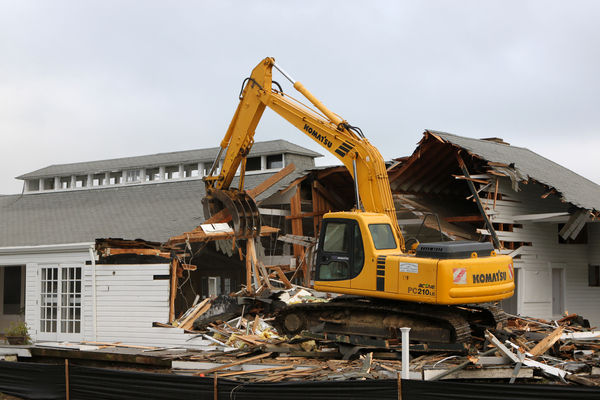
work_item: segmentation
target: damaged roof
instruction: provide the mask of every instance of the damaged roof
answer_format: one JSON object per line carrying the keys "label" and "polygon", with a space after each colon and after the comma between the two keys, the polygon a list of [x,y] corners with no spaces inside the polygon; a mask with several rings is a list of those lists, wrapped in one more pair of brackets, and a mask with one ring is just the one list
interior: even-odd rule
{"label": "damaged roof", "polygon": [[[0,196],[0,247],[48,245],[93,242],[98,238],[142,239],[164,243],[174,236],[195,228],[205,220],[201,200],[205,194],[204,182],[198,178],[193,180],[167,181],[161,183],[101,188],[90,190],[82,190],[47,192],[23,195]],[[297,169],[255,198],[259,202],[286,187],[294,180],[303,175],[304,171]],[[245,187],[250,188],[257,186],[276,173],[260,173],[245,176]],[[236,180],[231,186],[238,186]]]}
{"label": "damaged roof", "polygon": [[[421,143],[430,135],[444,143],[448,143],[466,150],[473,155],[488,162],[506,164],[515,174],[519,180],[519,175],[525,180],[534,180],[556,190],[561,196],[563,200],[581,208],[600,211],[600,186],[593,182],[556,163],[525,148],[509,145],[500,141],[468,138],[440,131],[426,130],[424,139]],[[415,153],[419,152],[418,148]]]}

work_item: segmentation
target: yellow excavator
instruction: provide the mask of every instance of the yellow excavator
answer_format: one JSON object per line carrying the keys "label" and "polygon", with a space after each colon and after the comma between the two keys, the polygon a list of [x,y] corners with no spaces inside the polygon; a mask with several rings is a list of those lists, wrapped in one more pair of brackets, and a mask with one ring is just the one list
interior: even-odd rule
{"label": "yellow excavator", "polygon": [[[209,175],[204,178],[207,196],[202,200],[206,219],[227,208],[232,216],[235,236],[251,238],[260,234],[260,216],[256,203],[243,189],[246,159],[254,142],[255,130],[266,107],[273,110],[340,160],[354,178],[356,205],[352,211],[326,213],[322,222],[316,256],[314,288],[319,291],[344,294],[329,302],[299,304],[278,310],[275,323],[280,332],[292,335],[314,327],[326,332],[373,337],[388,337],[396,328],[411,327],[411,340],[425,342],[468,342],[471,337],[471,327],[478,325],[497,327],[507,316],[493,303],[511,297],[514,291],[514,271],[512,257],[497,254],[490,242],[457,241],[429,243],[416,243],[407,251],[397,219],[385,164],[381,154],[365,137],[360,129],[351,125],[328,109],[299,82],[294,80],[271,58],[265,58],[244,82],[239,104]],[[317,109],[306,106],[283,92],[280,85],[271,79],[274,67]],[[239,168],[239,187],[231,188],[232,182]],[[224,151],[225,155],[220,171],[218,165]]]}

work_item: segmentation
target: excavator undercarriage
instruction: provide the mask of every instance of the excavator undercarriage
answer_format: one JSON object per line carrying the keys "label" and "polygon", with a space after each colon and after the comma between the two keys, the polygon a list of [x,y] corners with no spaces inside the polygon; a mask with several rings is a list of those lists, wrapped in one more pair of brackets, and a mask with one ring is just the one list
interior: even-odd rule
{"label": "excavator undercarriage", "polygon": [[391,301],[355,296],[340,296],[326,303],[299,303],[278,310],[275,316],[275,326],[282,335],[294,336],[306,330],[318,333],[322,332],[381,339],[395,338],[397,329],[404,327],[411,327],[410,335],[411,343],[469,343],[473,332],[478,332],[486,327],[495,328],[506,321],[507,315],[498,307],[491,304],[466,305],[462,306],[445,306],[397,301]]}

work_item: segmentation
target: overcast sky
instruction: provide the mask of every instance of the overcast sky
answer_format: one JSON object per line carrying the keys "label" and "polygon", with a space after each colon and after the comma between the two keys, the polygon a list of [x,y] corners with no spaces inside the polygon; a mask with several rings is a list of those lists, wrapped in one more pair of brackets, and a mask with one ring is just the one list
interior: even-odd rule
{"label": "overcast sky", "polygon": [[[473,138],[501,137],[512,145],[526,147],[600,184],[600,1],[426,1],[309,1],[186,1],[0,0],[0,194],[21,193],[23,182],[14,177],[51,165],[219,146],[235,110],[242,81],[263,58],[269,56],[331,109],[362,130],[387,160],[412,154],[425,129],[439,130]],[[258,141],[282,138],[326,155],[326,151],[267,109],[254,137]],[[288,93],[295,91],[289,83],[275,72],[275,78]],[[318,161],[319,166],[337,163],[330,155]]]}

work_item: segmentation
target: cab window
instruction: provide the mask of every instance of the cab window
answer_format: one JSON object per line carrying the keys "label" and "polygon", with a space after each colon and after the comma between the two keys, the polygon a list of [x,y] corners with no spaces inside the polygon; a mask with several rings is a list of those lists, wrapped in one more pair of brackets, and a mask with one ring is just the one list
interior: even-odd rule
{"label": "cab window", "polygon": [[348,225],[345,223],[328,223],[326,226],[325,238],[323,248],[324,252],[335,253],[347,253],[348,239]]}
{"label": "cab window", "polygon": [[391,226],[388,224],[382,223],[384,224],[370,224],[369,229],[374,245],[377,250],[396,249],[397,245],[395,240]]}

